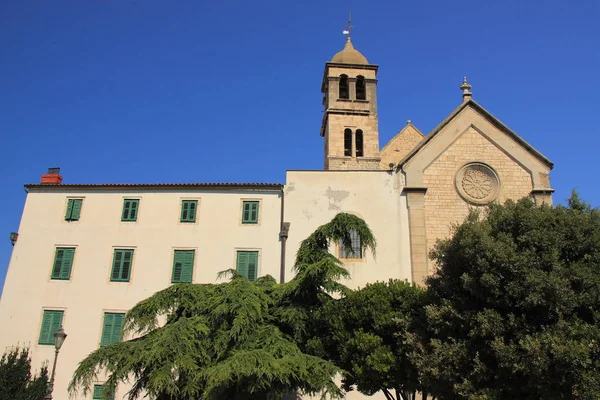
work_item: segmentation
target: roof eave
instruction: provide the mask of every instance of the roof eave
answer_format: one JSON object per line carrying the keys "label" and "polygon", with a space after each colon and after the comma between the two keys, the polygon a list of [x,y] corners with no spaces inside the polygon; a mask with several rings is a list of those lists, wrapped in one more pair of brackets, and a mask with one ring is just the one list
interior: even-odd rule
{"label": "roof eave", "polygon": [[472,106],[486,118],[492,122],[496,127],[505,132],[521,145],[529,152],[549,168],[551,170],[555,164],[542,154],[526,141],[504,124],[492,114],[471,98],[460,105],[446,118],[425,137],[423,141],[422,141],[398,163],[398,169],[399,169],[424,147],[440,131],[465,108],[470,105]]}

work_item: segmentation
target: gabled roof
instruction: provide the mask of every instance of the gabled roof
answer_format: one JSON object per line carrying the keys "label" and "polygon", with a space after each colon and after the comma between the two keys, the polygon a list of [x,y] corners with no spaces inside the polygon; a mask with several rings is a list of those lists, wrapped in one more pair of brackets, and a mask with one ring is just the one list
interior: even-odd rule
{"label": "gabled roof", "polygon": [[401,160],[398,165],[398,169],[400,168],[410,160],[449,123],[463,110],[470,106],[487,119],[500,130],[502,131],[518,143],[537,159],[547,166],[552,169],[554,165],[550,160],[543,155],[523,139],[475,101],[471,98],[460,105],[445,119],[425,137],[423,141],[420,143]]}
{"label": "gabled roof", "polygon": [[412,122],[408,121],[406,125],[395,135],[387,142],[381,150],[380,152],[383,152],[387,147],[391,145],[394,140],[405,132],[407,129],[412,128],[419,134],[424,138],[425,138],[425,136],[417,127],[412,124]]}

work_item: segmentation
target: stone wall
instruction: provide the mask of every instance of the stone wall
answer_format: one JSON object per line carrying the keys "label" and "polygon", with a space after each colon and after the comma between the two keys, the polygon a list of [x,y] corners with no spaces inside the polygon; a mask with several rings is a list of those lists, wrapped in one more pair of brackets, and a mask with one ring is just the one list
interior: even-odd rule
{"label": "stone wall", "polygon": [[451,232],[452,224],[462,222],[467,215],[470,209],[478,207],[478,205],[470,204],[459,195],[456,188],[456,173],[467,163],[477,161],[489,165],[496,173],[500,182],[499,194],[496,201],[502,203],[509,199],[516,200],[530,195],[533,187],[531,174],[492,143],[475,129],[471,128],[465,132],[424,171],[423,182],[427,189],[425,197],[425,216],[427,243],[427,251],[431,250],[437,239],[447,238]]}
{"label": "stone wall", "polygon": [[380,155],[381,159],[381,169],[390,169],[389,164],[392,163],[397,164],[401,160],[424,139],[424,135],[415,127],[409,122],[396,136],[389,141],[381,151]]}

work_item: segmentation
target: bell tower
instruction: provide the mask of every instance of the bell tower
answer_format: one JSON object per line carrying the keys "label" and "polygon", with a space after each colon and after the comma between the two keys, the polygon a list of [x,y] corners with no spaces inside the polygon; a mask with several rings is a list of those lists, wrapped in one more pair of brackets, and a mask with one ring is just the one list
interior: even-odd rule
{"label": "bell tower", "polygon": [[364,56],[354,48],[350,38],[348,36],[344,49],[336,54],[331,61],[326,63],[321,91],[324,95],[323,101],[324,113],[320,134],[324,139],[324,170],[380,170],[377,105],[376,78],[378,66],[370,64]]}

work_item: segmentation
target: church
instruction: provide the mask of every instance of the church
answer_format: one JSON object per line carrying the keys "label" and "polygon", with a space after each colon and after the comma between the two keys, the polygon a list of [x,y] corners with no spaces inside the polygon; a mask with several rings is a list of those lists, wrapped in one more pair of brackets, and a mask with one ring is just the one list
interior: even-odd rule
{"label": "church", "polygon": [[[78,363],[94,349],[123,339],[122,328],[125,313],[138,302],[176,282],[214,283],[220,270],[234,268],[251,280],[268,274],[283,282],[292,278],[294,260],[301,241],[340,212],[353,214],[367,221],[378,242],[377,256],[361,251],[360,237],[354,236],[351,250],[332,244],[330,251],[344,263],[352,278],[344,283],[355,288],[370,282],[397,279],[420,283],[436,269],[427,256],[437,239],[448,237],[453,224],[464,220],[470,209],[496,202],[531,197],[537,204],[553,204],[549,175],[554,164],[472,98],[471,86],[464,77],[456,107],[426,136],[409,121],[385,146],[379,143],[377,98],[378,68],[354,47],[349,36],[343,49],[325,64],[322,86],[324,113],[319,135],[323,138],[323,170],[287,170],[285,183],[200,183],[104,184],[64,183],[59,168],[50,168],[38,183],[24,185],[28,193],[0,301],[0,348],[29,344],[34,367],[54,359],[54,332],[62,326],[68,337],[60,352],[53,393],[55,399],[68,399],[67,386]],[[103,381],[98,380],[87,399],[100,399]],[[129,388],[121,384],[115,397],[122,400]],[[365,398],[352,391],[348,399]]]}

